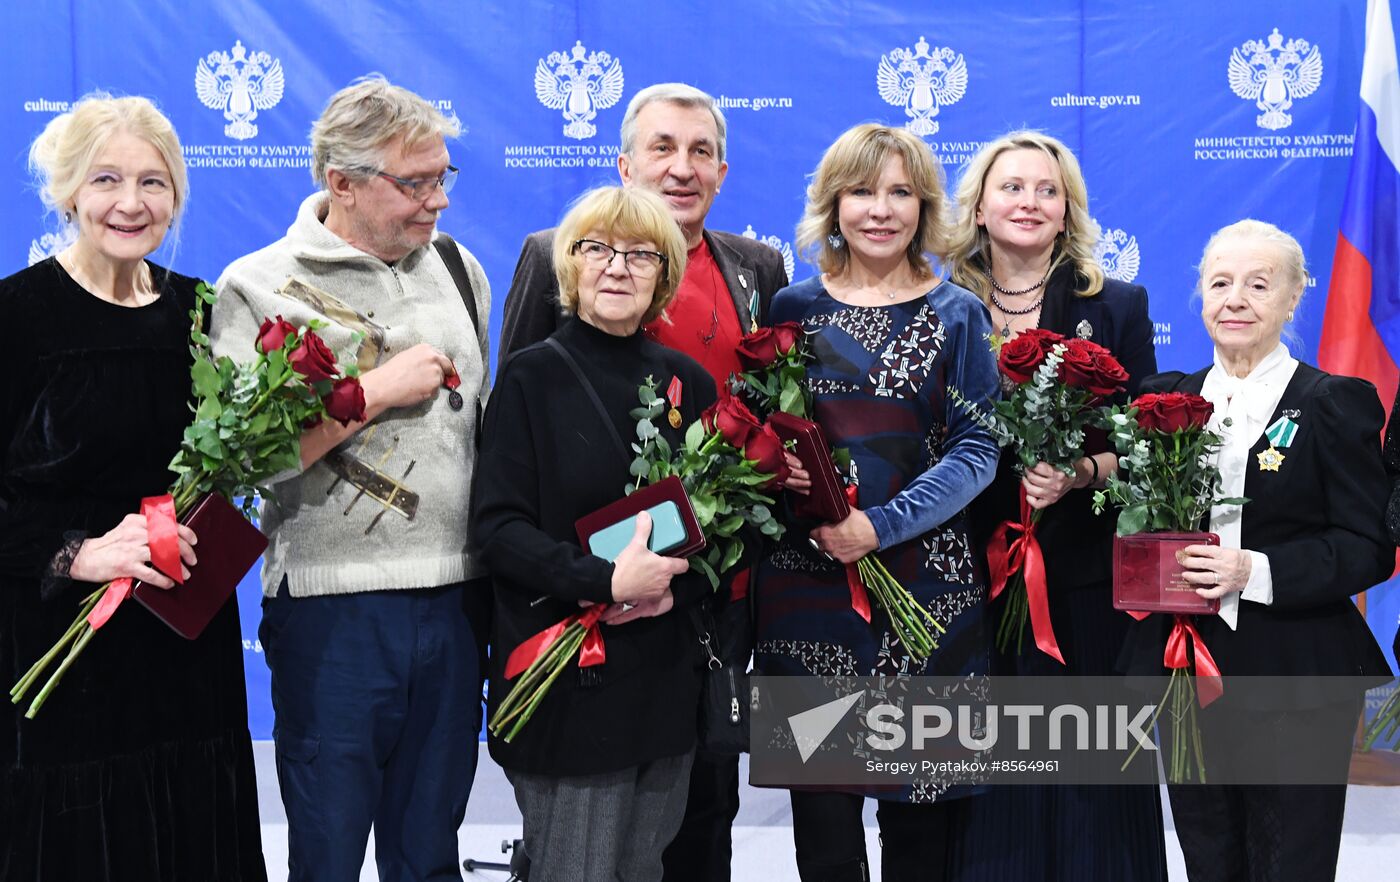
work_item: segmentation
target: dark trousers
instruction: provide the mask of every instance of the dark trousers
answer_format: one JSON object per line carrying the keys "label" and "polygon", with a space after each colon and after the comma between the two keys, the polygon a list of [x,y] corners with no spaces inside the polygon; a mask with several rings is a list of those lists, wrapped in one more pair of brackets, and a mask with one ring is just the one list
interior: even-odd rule
{"label": "dark trousers", "polygon": [[[1287,781],[1287,763],[1301,762],[1333,779],[1333,784],[1170,785],[1168,789],[1174,822],[1183,852],[1190,882],[1324,882],[1334,879],[1342,830],[1351,745],[1361,706],[1360,700],[1310,711],[1271,712],[1209,707],[1200,714],[1208,780],[1220,780],[1230,766],[1250,766],[1252,774],[1263,777],[1269,764],[1278,764],[1277,780]],[[1226,727],[1238,737],[1229,742],[1240,745],[1238,757],[1217,746],[1227,742],[1209,737],[1211,728]],[[1331,745],[1329,749],[1318,750],[1319,742]]]}
{"label": "dark trousers", "polygon": [[475,770],[481,714],[481,676],[477,643],[464,608],[463,585],[292,599],[284,582],[276,597],[265,600],[260,636],[271,672],[277,772],[288,822],[289,882],[353,882],[358,879],[371,826],[381,882],[436,882],[461,879],[456,841]]}
{"label": "dark trousers", "polygon": [[739,756],[709,756],[697,753],[690,774],[690,790],[681,827],[663,854],[664,882],[729,882],[732,852],[731,828],[739,807]]}
{"label": "dark trousers", "polygon": [[[791,795],[796,859],[801,882],[866,882],[869,878],[862,815],[865,797],[846,793],[793,791]],[[882,879],[886,882],[940,882],[946,878],[945,868],[949,842],[956,833],[963,809],[962,800],[924,804],[880,801],[876,813],[880,834]]]}

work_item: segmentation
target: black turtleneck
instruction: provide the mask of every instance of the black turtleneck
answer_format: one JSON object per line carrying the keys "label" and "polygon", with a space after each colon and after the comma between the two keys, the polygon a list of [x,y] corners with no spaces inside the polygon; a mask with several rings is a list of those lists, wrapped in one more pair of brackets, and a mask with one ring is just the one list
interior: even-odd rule
{"label": "black turtleneck", "polygon": [[[472,520],[475,542],[492,577],[495,591],[490,707],[493,711],[511,685],[503,679],[505,657],[526,638],[580,611],[579,601],[609,602],[613,565],[585,552],[577,543],[575,520],[624,496],[630,462],[617,449],[587,395],[559,354],[542,342],[514,353],[504,364],[487,408],[477,468]],[[704,577],[692,572],[673,579],[676,608],[664,615],[602,630],[608,660],[581,679],[577,667],[562,674],[528,725],[511,745],[491,738],[491,754],[504,768],[537,774],[574,775],[613,771],[689,750],[694,745],[700,657],[694,629],[685,608],[710,590]],[[625,444],[635,440],[635,423],[627,413],[639,405],[638,387],[650,375],[663,395],[673,375],[682,381],[682,430],[716,399],[713,381],[695,360],[636,334],[620,338],[575,319],[553,334],[586,373]],[[661,422],[658,427],[675,447],[684,435]]]}

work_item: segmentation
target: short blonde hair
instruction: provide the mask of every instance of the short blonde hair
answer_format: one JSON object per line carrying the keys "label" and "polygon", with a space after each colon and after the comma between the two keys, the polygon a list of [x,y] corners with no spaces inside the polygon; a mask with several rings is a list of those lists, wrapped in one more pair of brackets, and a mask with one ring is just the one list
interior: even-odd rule
{"label": "short blonde hair", "polygon": [[660,315],[673,298],[684,274],[687,254],[686,241],[662,197],[644,189],[607,186],[588,191],[575,202],[557,228],[553,243],[553,261],[560,294],[560,303],[569,312],[576,313],[578,305],[578,282],[581,258],[573,253],[573,243],[593,232],[620,239],[634,239],[651,243],[666,257],[665,264],[655,283],[651,304],[641,320],[644,325]]}
{"label": "short blonde hair", "polygon": [[947,201],[941,166],[923,140],[904,129],[869,123],[849,128],[826,150],[808,186],[804,214],[797,227],[796,240],[800,253],[825,273],[837,276],[847,268],[850,249],[833,247],[829,237],[838,231],[839,203],[843,195],[856,186],[873,186],[878,180],[887,161],[896,156],[903,160],[908,180],[920,202],[920,216],[914,236],[907,249],[908,262],[921,279],[934,275],[926,253],[942,259],[946,253],[948,240]]}
{"label": "short blonde hair", "polygon": [[1103,289],[1104,275],[1094,253],[1100,230],[1088,212],[1086,183],[1076,157],[1063,142],[1047,134],[1029,130],[1020,130],[1005,135],[985,145],[971,160],[962,175],[957,191],[958,217],[955,224],[947,266],[953,281],[977,294],[988,303],[992,289],[987,275],[992,269],[990,239],[985,228],[977,223],[976,217],[985,193],[986,179],[993,165],[1002,154],[1015,150],[1038,150],[1045,154],[1059,174],[1066,199],[1065,229],[1054,242],[1050,269],[1052,273],[1063,264],[1070,263],[1085,284],[1074,292],[1081,297],[1093,296]]}
{"label": "short blonde hair", "polygon": [[333,95],[311,130],[312,159],[311,174],[318,187],[327,189],[327,170],[334,168],[355,179],[366,179],[383,170],[385,148],[400,136],[404,151],[410,150],[431,137],[456,138],[461,130],[458,120],[446,116],[426,100],[411,91],[391,84],[382,75],[372,74],[356,80]]}
{"label": "short blonde hair", "polygon": [[81,98],[68,111],[53,118],[30,146],[28,164],[38,183],[41,199],[48,208],[61,214],[71,210],[72,201],[99,154],[114,135],[127,132],[148,142],[161,156],[171,177],[176,222],[188,198],[188,177],[179,141],[172,124],[149,99],[141,96],[114,97],[104,92],[94,92]]}

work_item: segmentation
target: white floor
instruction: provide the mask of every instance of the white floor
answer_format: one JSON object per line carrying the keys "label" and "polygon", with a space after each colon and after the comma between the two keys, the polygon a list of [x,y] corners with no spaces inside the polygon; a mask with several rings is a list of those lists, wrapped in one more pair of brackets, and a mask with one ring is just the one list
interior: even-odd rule
{"label": "white floor", "polygon": [[[1367,882],[1397,879],[1396,867],[1400,862],[1400,787],[1352,787],[1349,791],[1341,854],[1336,878],[1342,882]],[[742,787],[741,808],[733,832],[733,882],[784,882],[797,879],[790,829],[790,814],[786,792]],[[458,834],[460,856],[492,861],[501,859],[501,842],[519,835],[519,817],[507,780],[483,750],[465,821]],[[263,825],[263,842],[270,882],[286,882],[286,820],[277,792],[271,742],[256,742],[255,748]],[[1167,809],[1168,862],[1171,882],[1186,880],[1183,862]],[[878,854],[872,809],[866,810],[868,852],[874,859]],[[482,870],[465,877],[470,882],[501,882],[507,874]],[[375,882],[372,840],[361,875],[362,882]],[[877,858],[872,869],[874,882],[880,879]],[[741,780],[747,780],[747,770],[741,770]]]}

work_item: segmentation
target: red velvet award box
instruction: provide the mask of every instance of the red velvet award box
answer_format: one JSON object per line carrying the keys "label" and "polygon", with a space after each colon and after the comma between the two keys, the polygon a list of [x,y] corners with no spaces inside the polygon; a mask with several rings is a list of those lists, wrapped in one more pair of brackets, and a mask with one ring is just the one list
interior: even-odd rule
{"label": "red velvet award box", "polygon": [[1219,536],[1212,533],[1184,533],[1148,532],[1124,536],[1115,536],[1113,548],[1113,606],[1120,610],[1146,612],[1214,614],[1219,611],[1219,600],[1204,599],[1195,593],[1195,586],[1185,580],[1178,553],[1188,545],[1219,545]]}
{"label": "red velvet award box", "polygon": [[830,455],[830,448],[818,423],[781,412],[769,415],[768,422],[784,442],[795,442],[794,453],[811,476],[812,486],[809,496],[789,492],[789,500],[793,513],[800,517],[818,519],[828,523],[837,523],[849,516],[850,510],[843,483]]}
{"label": "red velvet award box", "polygon": [[[653,514],[653,530],[649,547],[666,556],[684,558],[703,550],[706,542],[685,489],[679,477],[671,476],[656,483],[642,487],[625,497],[578,519],[575,526],[581,547],[588,551],[594,544],[589,543],[594,535],[605,532],[618,533],[617,526],[635,518],[638,513],[655,508],[672,512],[674,523],[666,523]],[[615,539],[607,544],[613,552],[619,552],[632,535],[632,527],[621,529],[621,546]],[[598,555],[611,561],[617,553],[605,553],[599,548]],[[664,532],[669,537],[662,547],[657,544]]]}
{"label": "red velvet award box", "polygon": [[186,581],[167,590],[139,581],[134,583],[133,596],[154,615],[179,634],[192,640],[198,637],[235,591],[239,582],[267,548],[267,538],[233,506],[218,494],[210,493],[200,500],[182,522],[193,530],[198,540],[195,550],[197,561]]}

